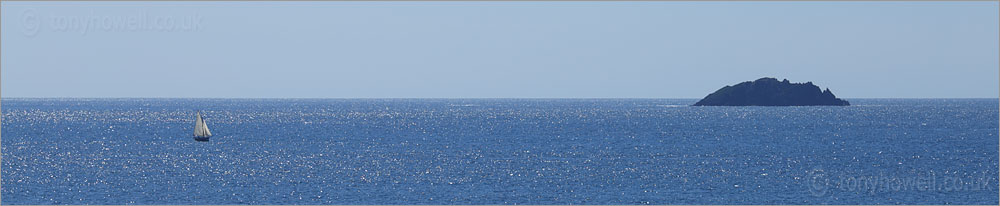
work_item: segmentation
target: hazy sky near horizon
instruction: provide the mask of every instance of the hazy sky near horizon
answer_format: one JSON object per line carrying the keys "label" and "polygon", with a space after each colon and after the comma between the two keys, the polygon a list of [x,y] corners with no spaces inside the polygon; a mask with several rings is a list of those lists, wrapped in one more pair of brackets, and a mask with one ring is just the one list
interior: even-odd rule
{"label": "hazy sky near horizon", "polygon": [[700,98],[724,86],[765,77],[813,82],[845,98],[997,98],[1000,88],[1000,19],[998,2],[290,2],[2,2],[0,14],[0,91],[3,97],[92,97],[417,98]]}

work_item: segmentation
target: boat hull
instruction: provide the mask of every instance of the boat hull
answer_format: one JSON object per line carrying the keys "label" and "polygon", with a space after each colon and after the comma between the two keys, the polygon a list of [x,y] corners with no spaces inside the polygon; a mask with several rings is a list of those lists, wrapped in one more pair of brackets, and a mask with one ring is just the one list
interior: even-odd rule
{"label": "boat hull", "polygon": [[195,136],[194,139],[194,140],[198,141],[202,141],[205,142],[209,141],[209,138],[211,137],[199,137]]}

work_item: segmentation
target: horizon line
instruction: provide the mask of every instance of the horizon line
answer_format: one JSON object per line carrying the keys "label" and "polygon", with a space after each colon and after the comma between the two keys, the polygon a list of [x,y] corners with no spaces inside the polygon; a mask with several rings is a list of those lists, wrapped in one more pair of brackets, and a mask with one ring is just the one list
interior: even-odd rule
{"label": "horizon line", "polygon": [[[0,100],[5,99],[691,99],[695,100],[705,98],[703,97],[0,97]],[[1000,99],[1000,97],[836,97],[842,99]]]}

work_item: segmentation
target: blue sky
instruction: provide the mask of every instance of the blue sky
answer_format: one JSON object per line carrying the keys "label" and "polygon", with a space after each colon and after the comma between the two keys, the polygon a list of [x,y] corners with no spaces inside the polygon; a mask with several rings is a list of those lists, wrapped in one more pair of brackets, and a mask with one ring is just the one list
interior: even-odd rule
{"label": "blue sky", "polygon": [[723,86],[768,76],[798,82],[811,81],[846,98],[944,98],[961,97],[998,98],[1000,73],[1000,34],[997,2],[479,2],[132,2],[2,2],[0,38],[0,82],[2,97],[88,97],[419,98],[701,98]]}

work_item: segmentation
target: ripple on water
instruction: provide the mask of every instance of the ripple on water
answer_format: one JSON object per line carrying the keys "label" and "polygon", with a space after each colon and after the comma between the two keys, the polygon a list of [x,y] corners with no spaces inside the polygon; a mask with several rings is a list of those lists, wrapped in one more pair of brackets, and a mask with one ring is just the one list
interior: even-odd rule
{"label": "ripple on water", "polygon": [[[2,204],[997,204],[997,179],[989,179],[985,190],[937,191],[932,195],[916,190],[868,192],[847,191],[842,188],[825,188],[825,194],[817,195],[812,181],[818,177],[836,181],[852,177],[903,177],[936,175],[961,178],[997,177],[998,102],[994,100],[851,100],[853,107],[686,107],[695,100],[645,99],[554,100],[538,99],[366,99],[362,100],[280,99],[271,100],[189,99],[3,99]],[[194,108],[202,111],[215,135],[209,143],[191,140]]]}

